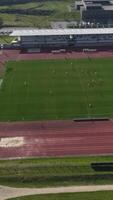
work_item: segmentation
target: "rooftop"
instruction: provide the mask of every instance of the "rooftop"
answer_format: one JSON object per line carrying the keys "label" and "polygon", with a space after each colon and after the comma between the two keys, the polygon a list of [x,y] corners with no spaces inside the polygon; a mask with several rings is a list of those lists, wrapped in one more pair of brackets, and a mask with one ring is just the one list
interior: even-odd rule
{"label": "rooftop", "polygon": [[89,7],[101,7],[103,6],[99,3],[95,3],[95,4],[91,2],[89,3],[90,2],[86,2],[86,6]]}
{"label": "rooftop", "polygon": [[8,35],[12,36],[43,36],[47,35],[45,36],[58,35],[78,35],[93,34],[113,34],[113,28],[85,28],[83,29],[36,29],[32,30],[34,29],[29,30],[31,29],[27,30],[29,29],[16,30],[12,31],[13,32]]}
{"label": "rooftop", "polygon": [[113,10],[113,5],[108,6],[110,5],[105,5],[101,7],[105,10]]}
{"label": "rooftop", "polygon": [[94,2],[99,3],[106,2],[110,2],[112,0],[82,0],[85,2]]}

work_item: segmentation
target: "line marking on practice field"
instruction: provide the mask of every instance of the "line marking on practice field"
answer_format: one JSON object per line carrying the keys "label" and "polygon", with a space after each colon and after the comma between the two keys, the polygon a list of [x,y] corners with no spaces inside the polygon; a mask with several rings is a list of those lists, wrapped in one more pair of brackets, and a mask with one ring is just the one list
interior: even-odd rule
{"label": "line marking on practice field", "polygon": [[0,90],[2,87],[3,79],[0,79]]}

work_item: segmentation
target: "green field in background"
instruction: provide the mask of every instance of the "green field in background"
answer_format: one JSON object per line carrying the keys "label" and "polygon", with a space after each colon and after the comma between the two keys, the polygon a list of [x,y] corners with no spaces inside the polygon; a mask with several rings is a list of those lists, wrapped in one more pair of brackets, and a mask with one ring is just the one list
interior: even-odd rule
{"label": "green field in background", "polygon": [[[62,1],[57,0],[51,1],[53,0],[39,1],[34,1],[30,0],[32,1],[29,3],[18,4],[14,4],[10,6],[0,6],[1,11],[2,10],[6,9],[10,10],[11,9],[23,9],[42,10],[41,16],[40,14],[35,15],[23,14],[16,14],[0,13],[0,17],[2,18],[4,22],[4,26],[23,26],[40,27],[38,28],[46,27],[50,27],[52,21],[64,21],[68,20],[75,21],[80,19],[80,13],[74,9],[74,5],[75,1],[73,0],[60,0]],[[43,12],[45,10],[47,10],[54,11],[50,14],[46,15],[45,16]],[[72,5],[73,9],[70,8]]]}
{"label": "green field in background", "polygon": [[100,192],[88,192],[76,193],[72,193],[56,194],[42,195],[38,195],[32,196],[22,197],[10,199],[11,200],[104,200],[102,199],[107,200],[112,200],[113,198],[113,191],[102,191]]}
{"label": "green field in background", "polygon": [[14,187],[42,187],[59,186],[78,185],[99,184],[113,184],[113,171],[106,171],[108,170],[102,171],[95,171],[91,164],[93,162],[112,162],[113,160],[113,156],[94,156],[90,157],[67,157],[57,158],[59,157],[53,158],[34,158],[30,159],[4,160],[0,160],[0,184],[3,185],[8,185]]}
{"label": "green field in background", "polygon": [[113,117],[113,59],[93,59],[71,60],[66,60],[26,61],[8,62],[6,65],[6,70],[3,82],[0,88],[0,121],[33,120],[40,120],[63,119],[72,119],[78,117]]}

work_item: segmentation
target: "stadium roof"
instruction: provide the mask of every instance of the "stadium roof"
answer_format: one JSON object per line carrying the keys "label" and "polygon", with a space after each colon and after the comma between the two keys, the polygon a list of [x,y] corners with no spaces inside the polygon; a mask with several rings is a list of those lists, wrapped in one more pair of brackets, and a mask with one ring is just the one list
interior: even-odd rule
{"label": "stadium roof", "polygon": [[85,28],[83,29],[33,29],[35,30],[31,29],[32,30],[28,29],[30,30],[26,29],[18,30],[13,30],[12,33],[8,34],[11,36],[44,36],[59,35],[78,35],[93,34],[113,34],[113,28],[89,28],[85,29]]}

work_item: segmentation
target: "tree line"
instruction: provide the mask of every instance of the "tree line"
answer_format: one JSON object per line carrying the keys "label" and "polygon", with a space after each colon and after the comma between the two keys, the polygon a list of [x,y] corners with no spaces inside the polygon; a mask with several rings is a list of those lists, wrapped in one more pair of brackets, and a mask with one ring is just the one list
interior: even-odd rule
{"label": "tree line", "polygon": [[[0,6],[5,6],[5,5],[14,5],[14,4],[25,4],[25,3],[29,3],[29,2],[43,2],[48,0],[0,0]],[[64,0],[57,0],[57,1],[64,1]],[[51,0],[51,1],[54,1],[54,0]],[[65,1],[66,1],[66,0]]]}
{"label": "tree line", "polygon": [[[18,4],[22,4],[32,2],[36,1],[35,2],[38,0],[0,0],[0,4],[1,6],[4,5],[9,5]],[[41,0],[39,0],[39,1],[40,1]]]}
{"label": "tree line", "polygon": [[41,15],[45,16],[43,15],[47,16],[52,14],[56,11],[47,9],[46,10],[44,9],[0,9],[0,13],[14,14],[27,15]]}

